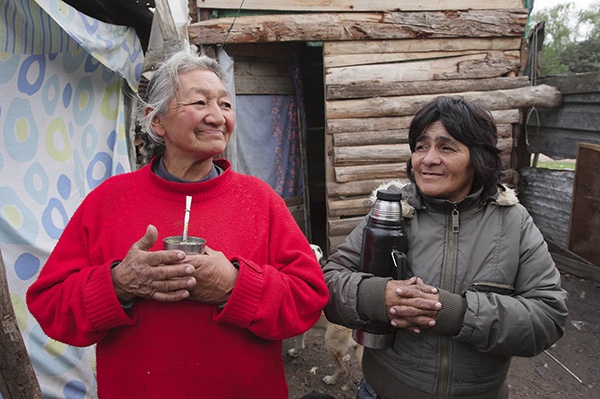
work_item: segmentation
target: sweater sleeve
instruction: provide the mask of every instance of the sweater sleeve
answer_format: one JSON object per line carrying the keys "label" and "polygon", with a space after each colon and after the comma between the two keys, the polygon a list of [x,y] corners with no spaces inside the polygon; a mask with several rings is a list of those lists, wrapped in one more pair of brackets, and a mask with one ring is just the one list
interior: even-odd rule
{"label": "sweater sleeve", "polygon": [[461,330],[467,305],[465,298],[460,295],[439,289],[440,299],[442,306],[436,319],[436,325],[430,330],[435,333],[455,335]]}
{"label": "sweater sleeve", "polygon": [[85,200],[69,222],[37,279],[28,289],[26,298],[29,310],[49,337],[74,346],[87,346],[97,343],[114,327],[133,324],[134,320],[124,311],[117,298],[113,286],[111,275],[111,265],[116,259],[100,264],[92,264],[88,252],[90,245],[85,229],[81,228],[82,210],[87,205]]}
{"label": "sweater sleeve", "polygon": [[264,244],[268,252],[266,265],[247,257],[234,255],[230,260],[239,262],[239,273],[235,286],[226,304],[221,311],[215,310],[215,320],[222,323],[228,323],[250,330],[259,337],[272,340],[288,338],[303,333],[316,323],[329,297],[321,268],[309,244],[282,200],[278,197],[272,199],[269,221],[269,242]]}

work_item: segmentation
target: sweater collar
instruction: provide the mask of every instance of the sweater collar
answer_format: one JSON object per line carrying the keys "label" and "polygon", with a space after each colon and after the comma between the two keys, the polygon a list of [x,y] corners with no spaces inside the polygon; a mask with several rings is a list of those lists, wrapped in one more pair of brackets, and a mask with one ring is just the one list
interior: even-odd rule
{"label": "sweater collar", "polygon": [[214,195],[218,195],[231,189],[232,179],[234,172],[232,171],[230,162],[225,159],[217,159],[213,160],[214,164],[223,171],[221,174],[211,179],[197,182],[180,182],[167,180],[157,175],[153,170],[160,159],[154,158],[151,163],[140,170],[141,173],[145,173],[146,177],[149,181],[156,189],[157,193],[161,193],[168,198],[174,194],[197,195],[204,195],[209,196]]}
{"label": "sweater collar", "polygon": [[198,182],[209,180],[216,177],[224,171],[213,162],[211,169],[208,175],[201,179],[196,181],[190,181],[184,180],[170,173],[166,168],[164,164],[164,158],[161,157],[154,162],[152,170],[160,177],[166,180],[173,182],[187,183]]}

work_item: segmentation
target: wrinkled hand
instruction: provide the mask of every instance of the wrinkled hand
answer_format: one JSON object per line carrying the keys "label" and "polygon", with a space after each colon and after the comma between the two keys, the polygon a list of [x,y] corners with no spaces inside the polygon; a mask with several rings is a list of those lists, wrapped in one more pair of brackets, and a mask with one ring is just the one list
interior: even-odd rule
{"label": "wrinkled hand", "polygon": [[441,308],[440,297],[437,288],[427,285],[419,277],[414,277],[408,280],[392,280],[386,285],[385,298],[386,306],[389,310],[390,323],[397,328],[405,328],[416,333],[420,333],[421,329],[426,329],[435,326],[436,320],[438,313]]}
{"label": "wrinkled hand", "polygon": [[158,237],[158,231],[153,225],[149,225],[144,236],[132,246],[125,257],[117,266],[112,269],[112,277],[118,299],[123,303],[131,301],[138,297],[170,302],[179,301],[190,296],[189,290],[195,286],[196,282],[192,275],[196,269],[188,263],[182,262],[185,258],[185,252],[177,250],[168,250],[149,252],[150,248],[154,245]]}
{"label": "wrinkled hand", "polygon": [[228,300],[237,279],[238,271],[222,252],[216,251],[206,246],[204,255],[188,255],[186,261],[194,266],[195,270],[193,274],[197,284],[190,291],[190,299],[207,303],[220,304],[224,303]]}

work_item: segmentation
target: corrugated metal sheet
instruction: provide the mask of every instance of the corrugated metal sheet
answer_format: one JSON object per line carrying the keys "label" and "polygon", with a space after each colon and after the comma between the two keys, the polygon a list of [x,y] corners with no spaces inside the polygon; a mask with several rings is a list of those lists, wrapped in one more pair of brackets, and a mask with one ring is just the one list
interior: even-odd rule
{"label": "corrugated metal sheet", "polygon": [[566,247],[570,217],[574,178],[574,171],[561,171],[539,168],[525,168],[520,170],[519,191],[519,197],[521,202],[528,210],[537,226],[545,237],[549,238],[559,244]]}

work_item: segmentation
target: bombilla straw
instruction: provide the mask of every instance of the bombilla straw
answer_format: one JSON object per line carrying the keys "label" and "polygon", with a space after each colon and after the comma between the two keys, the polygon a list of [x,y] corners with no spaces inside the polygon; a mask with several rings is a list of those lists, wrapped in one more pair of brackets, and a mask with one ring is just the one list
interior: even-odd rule
{"label": "bombilla straw", "polygon": [[183,232],[182,241],[187,241],[189,220],[191,208],[192,197],[190,196],[186,196],[186,206],[184,220],[184,227]]}

